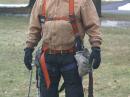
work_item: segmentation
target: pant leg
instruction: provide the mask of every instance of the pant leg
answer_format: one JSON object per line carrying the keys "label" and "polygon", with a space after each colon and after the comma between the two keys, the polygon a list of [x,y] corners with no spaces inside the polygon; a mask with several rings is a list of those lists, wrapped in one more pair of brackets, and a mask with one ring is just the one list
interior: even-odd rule
{"label": "pant leg", "polygon": [[50,55],[46,55],[46,64],[48,69],[49,75],[51,82],[50,88],[48,89],[47,90],[46,86],[43,74],[41,74],[40,81],[40,97],[59,97],[58,91],[58,87],[61,75],[60,76],[60,72],[58,68],[57,64],[55,64],[56,62],[55,57],[54,57]]}
{"label": "pant leg", "polygon": [[61,70],[62,75],[64,80],[65,86],[65,92],[66,96],[64,97],[84,97],[82,82],[80,75],[79,77],[78,69],[74,56],[75,55],[69,54],[71,55],[67,55],[65,56],[64,54],[63,58],[60,70]]}
{"label": "pant leg", "polygon": [[65,85],[65,89],[66,97],[84,97],[82,84],[81,77],[80,79],[79,75],[77,71],[77,68],[75,68],[65,71],[63,71],[62,74],[64,79]]}

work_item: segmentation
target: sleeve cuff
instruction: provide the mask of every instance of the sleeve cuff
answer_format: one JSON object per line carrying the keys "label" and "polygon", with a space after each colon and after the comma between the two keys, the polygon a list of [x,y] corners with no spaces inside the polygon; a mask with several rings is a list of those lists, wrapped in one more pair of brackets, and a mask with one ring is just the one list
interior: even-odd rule
{"label": "sleeve cuff", "polygon": [[94,47],[101,47],[101,42],[95,42],[91,43],[91,46]]}
{"label": "sleeve cuff", "polygon": [[26,47],[34,49],[35,45],[34,43],[28,42],[26,43]]}

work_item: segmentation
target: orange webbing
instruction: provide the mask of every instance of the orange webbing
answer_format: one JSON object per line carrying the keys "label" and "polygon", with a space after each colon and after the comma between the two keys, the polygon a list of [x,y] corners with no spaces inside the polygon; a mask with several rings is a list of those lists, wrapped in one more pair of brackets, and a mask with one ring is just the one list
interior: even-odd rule
{"label": "orange webbing", "polygon": [[74,0],[69,0],[69,12],[71,24],[73,29],[73,33],[75,33],[75,34],[79,32],[77,24],[75,15],[74,10]]}
{"label": "orange webbing", "polygon": [[50,21],[57,20],[64,20],[69,21],[70,19],[68,17],[64,16],[60,17],[56,17],[50,18],[46,18],[46,21]]}
{"label": "orange webbing", "polygon": [[69,15],[74,15],[74,0],[69,0]]}
{"label": "orange webbing", "polygon": [[78,27],[76,23],[72,23],[73,32],[75,33],[75,34],[79,32]]}
{"label": "orange webbing", "polygon": [[[69,0],[69,15],[74,15],[74,0]],[[44,0],[43,4],[42,13],[43,16],[46,16],[46,0]],[[66,18],[64,17],[60,18],[59,20],[64,19],[62,20],[66,20]],[[55,18],[58,20],[58,18],[60,17]]]}
{"label": "orange webbing", "polygon": [[[79,32],[77,24],[75,15],[74,10],[74,0],[69,0],[69,13],[70,19],[69,19],[71,22],[71,26],[72,24],[73,31],[75,34]],[[58,20],[67,20],[68,22],[68,18],[64,16],[63,17],[59,17],[47,18],[46,15],[46,0],[44,0],[43,4],[42,15],[45,17],[45,21],[49,21]]]}
{"label": "orange webbing", "polygon": [[48,48],[44,48],[44,50],[40,58],[41,67],[45,80],[47,88],[47,90],[50,86],[51,82],[49,76],[49,75],[46,64],[45,59],[45,53],[47,49]]}
{"label": "orange webbing", "polygon": [[44,0],[43,4],[42,13],[43,16],[46,16],[46,0]]}

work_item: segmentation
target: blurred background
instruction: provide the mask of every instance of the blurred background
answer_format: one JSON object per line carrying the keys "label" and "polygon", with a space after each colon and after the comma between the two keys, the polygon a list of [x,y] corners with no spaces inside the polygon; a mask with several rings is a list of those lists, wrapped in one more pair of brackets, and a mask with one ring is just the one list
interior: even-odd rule
{"label": "blurred background", "polygon": [[[94,93],[95,97],[130,97],[130,0],[93,0],[94,3],[101,21],[101,30],[103,34],[102,55],[102,63],[99,69],[94,71]],[[35,1],[36,0],[0,0],[0,97],[27,97],[29,78],[29,73],[26,69],[23,62],[24,51],[22,50],[25,48],[26,32],[27,34],[28,25],[30,14],[31,9]],[[36,92],[35,71],[34,69],[33,78],[33,85],[31,95],[31,97],[36,97]],[[85,76],[84,81],[83,80],[84,88],[86,88],[85,94],[85,97],[87,97],[88,77],[89,76]],[[86,47],[90,48],[87,35],[86,35],[85,39],[85,43]],[[64,92],[60,93],[60,97],[64,97]]]}

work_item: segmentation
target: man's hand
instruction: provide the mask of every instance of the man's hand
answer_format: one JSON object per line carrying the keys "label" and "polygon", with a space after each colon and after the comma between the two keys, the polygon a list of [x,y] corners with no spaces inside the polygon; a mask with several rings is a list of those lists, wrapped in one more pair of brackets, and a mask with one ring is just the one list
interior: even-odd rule
{"label": "man's hand", "polygon": [[92,47],[92,51],[90,55],[89,64],[93,64],[93,69],[97,69],[99,66],[101,62],[101,54],[100,53],[101,51],[99,47]]}
{"label": "man's hand", "polygon": [[28,70],[31,70],[32,68],[31,64],[32,62],[32,54],[34,49],[30,48],[25,48],[24,51],[25,51],[24,62],[24,63]]}

